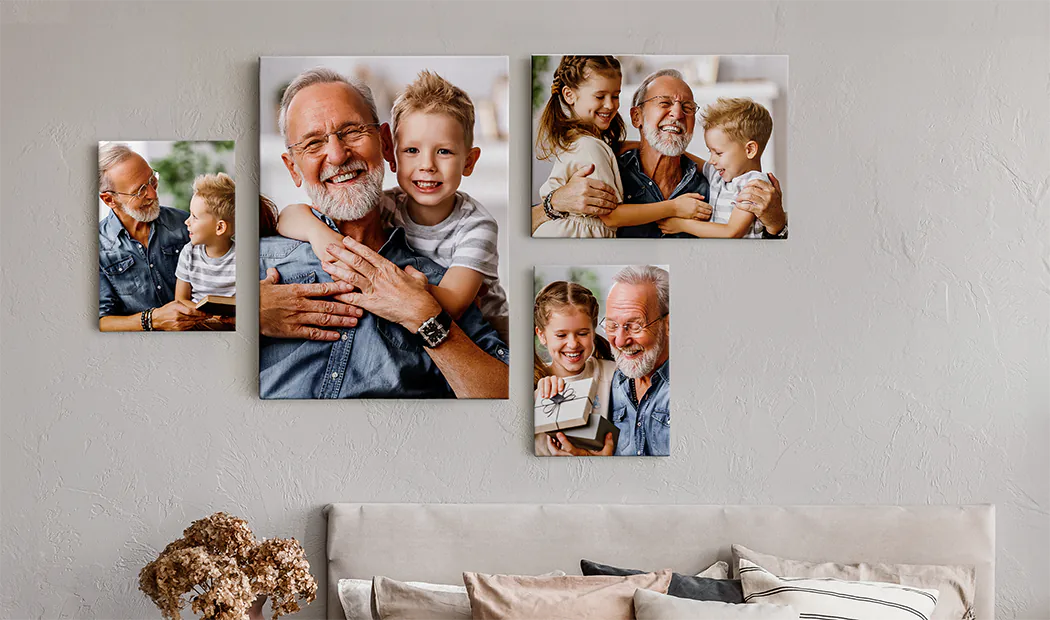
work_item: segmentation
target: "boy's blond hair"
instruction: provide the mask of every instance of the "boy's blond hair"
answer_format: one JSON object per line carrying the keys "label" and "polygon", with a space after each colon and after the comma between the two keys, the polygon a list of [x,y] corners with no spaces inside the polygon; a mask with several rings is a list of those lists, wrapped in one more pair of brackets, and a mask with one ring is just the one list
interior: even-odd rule
{"label": "boy's blond hair", "polygon": [[705,107],[702,113],[703,125],[704,130],[719,128],[731,139],[744,143],[754,140],[758,145],[758,155],[762,154],[772,133],[773,121],[770,114],[766,108],[748,98],[719,98],[716,102]]}
{"label": "boy's blond hair", "polygon": [[467,149],[473,148],[474,121],[475,117],[474,107],[470,98],[465,92],[435,73],[425,70],[420,72],[416,80],[407,87],[395,100],[392,111],[392,130],[396,138],[399,123],[406,115],[413,112],[440,113],[449,115],[463,126]]}
{"label": "boy's blond hair", "polygon": [[208,208],[209,212],[217,218],[226,221],[231,230],[234,228],[235,200],[235,184],[233,178],[221,172],[216,174],[207,174],[196,177],[193,184],[194,193],[200,196]]}

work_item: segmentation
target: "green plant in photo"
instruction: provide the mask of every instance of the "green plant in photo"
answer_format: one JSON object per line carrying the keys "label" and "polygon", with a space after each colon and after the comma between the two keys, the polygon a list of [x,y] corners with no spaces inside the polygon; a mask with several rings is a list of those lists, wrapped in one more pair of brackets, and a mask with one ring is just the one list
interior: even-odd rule
{"label": "green plant in photo", "polygon": [[212,174],[227,171],[220,158],[211,156],[234,151],[234,141],[212,141],[204,142],[178,141],[173,143],[171,154],[152,162],[152,166],[158,173],[163,190],[173,196],[170,206],[188,212],[193,191],[192,186],[194,179],[201,174]]}
{"label": "green plant in photo", "polygon": [[548,97],[550,87],[542,82],[543,76],[550,66],[550,57],[546,56],[532,56],[532,109],[534,114],[544,105]]}

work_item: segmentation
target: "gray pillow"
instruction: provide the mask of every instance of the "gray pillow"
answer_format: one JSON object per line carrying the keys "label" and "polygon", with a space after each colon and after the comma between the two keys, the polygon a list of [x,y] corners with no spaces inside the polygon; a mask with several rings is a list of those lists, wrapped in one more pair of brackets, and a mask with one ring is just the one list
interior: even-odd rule
{"label": "gray pillow", "polygon": [[[733,604],[744,604],[742,585],[740,580],[723,580],[673,573],[667,594],[674,597],[705,601],[716,601]],[[580,563],[583,575],[588,576],[602,575],[617,576],[626,576],[646,573],[639,570],[617,568],[583,559]]]}

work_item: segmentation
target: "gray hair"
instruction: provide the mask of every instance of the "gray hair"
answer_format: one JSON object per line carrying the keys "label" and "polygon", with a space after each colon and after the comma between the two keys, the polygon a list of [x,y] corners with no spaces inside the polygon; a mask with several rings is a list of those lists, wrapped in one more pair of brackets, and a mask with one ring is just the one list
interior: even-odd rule
{"label": "gray hair", "polygon": [[287,139],[286,131],[287,127],[287,112],[295,96],[303,89],[316,84],[335,83],[344,83],[361,96],[366,103],[372,116],[372,122],[379,122],[376,104],[370,88],[362,81],[353,78],[349,78],[331,69],[320,67],[316,67],[300,74],[286,87],[281,100],[278,122],[278,128],[283,138]]}
{"label": "gray hair", "polygon": [[99,147],[98,160],[98,171],[99,193],[103,193],[109,191],[113,191],[111,183],[108,177],[109,170],[136,154],[128,145],[121,143],[111,142]]}
{"label": "gray hair", "polygon": [[649,87],[653,81],[660,77],[669,76],[685,82],[685,78],[680,71],[673,69],[661,69],[648,75],[642,82],[634,94],[632,101],[632,107],[639,107],[642,102],[646,100],[646,95]]}
{"label": "gray hair", "polygon": [[661,315],[669,313],[669,273],[665,270],[652,265],[632,265],[623,268],[613,276],[613,282],[637,286],[647,284],[653,285],[657,293],[658,310]]}

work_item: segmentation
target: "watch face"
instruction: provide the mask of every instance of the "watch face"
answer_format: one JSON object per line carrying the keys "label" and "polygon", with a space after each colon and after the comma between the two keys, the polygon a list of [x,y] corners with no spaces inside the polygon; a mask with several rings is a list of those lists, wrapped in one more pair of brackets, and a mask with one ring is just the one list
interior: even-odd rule
{"label": "watch face", "polygon": [[429,346],[435,346],[441,342],[449,331],[443,327],[435,318],[431,318],[420,326],[419,333]]}

